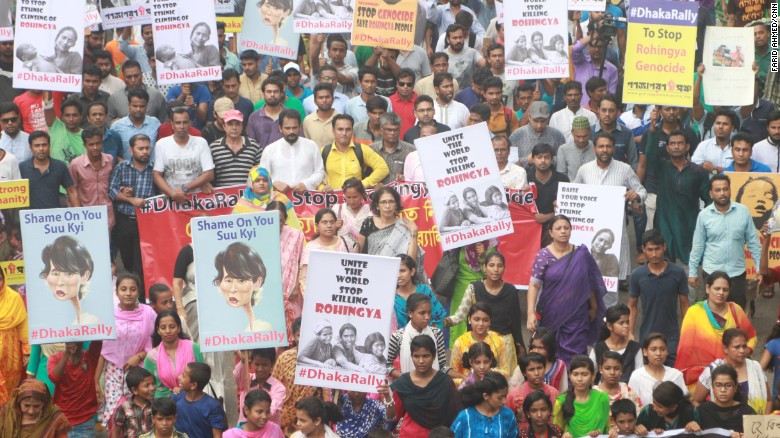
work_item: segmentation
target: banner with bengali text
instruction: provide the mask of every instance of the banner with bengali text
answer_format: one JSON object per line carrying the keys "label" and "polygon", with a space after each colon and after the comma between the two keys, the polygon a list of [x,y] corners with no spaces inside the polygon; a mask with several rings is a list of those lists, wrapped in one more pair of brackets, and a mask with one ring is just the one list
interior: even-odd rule
{"label": "banner with bengali text", "polygon": [[[174,264],[179,251],[191,242],[190,219],[194,217],[230,214],[235,204],[243,193],[245,186],[215,189],[212,195],[192,194],[190,202],[180,205],[163,196],[151,197],[145,206],[136,210],[144,269],[145,284],[163,283],[171,286]],[[536,222],[535,185],[527,191],[506,189],[510,214],[515,232],[498,238],[500,251],[512,262],[513,267],[505,272],[504,280],[518,286],[527,286],[533,262],[540,247],[541,235],[541,224]],[[403,208],[401,216],[416,223],[419,229],[418,243],[425,252],[425,271],[430,277],[435,269],[442,254],[441,241],[427,189],[424,183],[402,183],[395,186],[401,196]],[[343,193],[339,191],[331,192],[307,191],[300,194],[288,193],[307,239],[311,239],[315,232],[314,217],[317,211],[324,207],[333,208],[344,203]]]}
{"label": "banner with bengali text", "polygon": [[673,2],[669,0],[636,0],[629,11],[627,50],[623,94],[623,101],[640,104],[654,104],[690,107],[693,100],[694,67],[694,58],[696,47],[696,26],[699,7],[697,3],[681,2]]}
{"label": "banner with bengali text", "polygon": [[115,0],[102,0],[100,11],[102,19],[103,28],[107,30],[112,29],[129,26],[150,24],[152,20],[151,6],[148,0],[130,0],[129,5],[124,5],[120,2]]}

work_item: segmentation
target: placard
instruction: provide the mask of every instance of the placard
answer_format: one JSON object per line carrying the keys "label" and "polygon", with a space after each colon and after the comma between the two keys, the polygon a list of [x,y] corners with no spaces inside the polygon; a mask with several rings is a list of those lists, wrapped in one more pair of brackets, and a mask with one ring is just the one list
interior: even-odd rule
{"label": "placard", "polygon": [[628,24],[628,34],[624,84],[624,102],[690,107],[693,100],[693,90],[695,66],[696,32],[698,5],[694,3],[663,0],[635,0],[629,9],[631,18]]}
{"label": "placard", "polygon": [[243,26],[243,18],[245,11],[246,0],[216,0],[215,8],[217,15],[217,22],[222,22],[226,24],[226,33],[240,33]]}
{"label": "placard", "polygon": [[102,0],[100,10],[104,29],[112,29],[136,25],[152,24],[152,11],[151,6],[148,0]]}
{"label": "placard", "polygon": [[89,28],[92,30],[97,30],[99,24],[102,23],[102,20],[98,6],[98,0],[85,0],[85,27]]}
{"label": "placard", "polygon": [[0,41],[9,41],[13,40],[13,27],[11,6],[10,4],[11,0],[0,0]]}
{"label": "placard", "polygon": [[41,344],[61,342],[115,339],[113,291],[110,257],[107,212],[106,206],[95,206],[63,209],[27,210],[20,212],[21,229],[27,269],[30,273],[27,283],[27,296],[29,339],[31,344]]}
{"label": "placard", "polygon": [[256,213],[193,218],[191,222],[196,282],[201,349],[205,352],[244,350],[258,348],[287,346],[281,275],[279,213],[272,211]]}
{"label": "placard", "polygon": [[296,370],[295,384],[374,393],[379,385],[386,381],[386,363],[394,298],[400,259],[351,253],[341,253],[329,251],[312,251],[310,257]]}
{"label": "placard", "polygon": [[309,0],[293,0],[294,10],[294,28],[296,33],[347,33],[352,32],[354,9],[355,11],[355,0],[333,0],[329,1]]}
{"label": "placard", "polygon": [[214,4],[214,0],[152,0],[153,26],[153,34],[155,45],[158,84],[162,85],[211,81],[219,81],[222,77]]}
{"label": "placard", "polygon": [[586,245],[599,266],[608,291],[616,293],[618,286],[619,264],[625,207],[625,187],[564,183],[559,183],[557,199],[558,213],[566,216],[570,219],[572,227],[570,241],[574,246]]}
{"label": "placard", "polygon": [[29,181],[25,180],[0,181],[0,219],[5,236],[0,244],[0,253],[2,257],[0,261],[0,267],[3,271],[5,278],[5,283],[24,296],[26,295],[25,278],[25,270],[23,256],[22,240],[19,222],[19,209],[28,207],[30,199],[29,194]]}
{"label": "placard", "polygon": [[260,2],[260,6],[246,8],[243,20],[244,25],[241,32],[239,42],[239,52],[244,50],[251,49],[261,54],[290,59],[297,59],[300,35],[294,32],[293,20],[291,16],[292,12],[292,4],[290,0],[285,0],[290,9],[280,9],[268,2]]}
{"label": "placard", "polygon": [[504,9],[505,18],[504,22],[506,51],[505,52],[505,74],[507,80],[554,78],[569,77],[569,66],[567,0],[521,0],[506,3]]}
{"label": "placard", "polygon": [[372,46],[409,51],[413,49],[414,43],[418,2],[414,0],[356,0],[356,5],[352,30],[352,44],[359,46]]}
{"label": "placard", "polygon": [[604,12],[606,7],[606,3],[602,1],[598,0],[567,0],[567,9],[570,11],[597,11]]}
{"label": "placard", "polygon": [[708,26],[705,34],[703,54],[703,62],[705,69],[703,80],[704,96],[707,105],[720,106],[735,106],[752,105],[754,101],[755,76],[752,70],[752,65],[755,59],[753,32],[753,27],[736,28]]}
{"label": "placard", "polygon": [[423,168],[444,250],[456,248],[513,233],[513,227],[506,195],[494,154],[487,123],[478,124],[422,138],[415,141]]}
{"label": "placard", "polygon": [[745,437],[756,438],[780,438],[780,417],[773,415],[743,415],[743,428]]}
{"label": "placard", "polygon": [[24,89],[76,92],[81,91],[85,23],[84,8],[75,8],[68,2],[53,0],[18,0],[17,8],[13,70],[13,88]]}

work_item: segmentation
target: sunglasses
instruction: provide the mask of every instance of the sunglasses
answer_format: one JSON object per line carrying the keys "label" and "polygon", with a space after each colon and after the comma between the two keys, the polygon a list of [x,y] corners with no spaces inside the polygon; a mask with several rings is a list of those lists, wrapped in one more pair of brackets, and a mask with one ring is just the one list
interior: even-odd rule
{"label": "sunglasses", "polygon": [[398,81],[398,86],[401,87],[412,87],[414,84],[414,82],[408,82]]}
{"label": "sunglasses", "polygon": [[0,122],[7,123],[14,123],[18,121],[18,117],[11,117],[13,118],[8,118],[0,119]]}

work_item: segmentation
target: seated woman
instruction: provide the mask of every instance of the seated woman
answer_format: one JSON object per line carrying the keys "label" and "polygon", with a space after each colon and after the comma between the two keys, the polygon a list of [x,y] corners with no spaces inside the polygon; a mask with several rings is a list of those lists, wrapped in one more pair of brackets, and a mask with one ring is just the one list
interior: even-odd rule
{"label": "seated woman", "polygon": [[433,367],[438,353],[436,344],[430,336],[424,335],[418,335],[410,341],[409,349],[415,365],[411,371],[403,374],[391,384],[396,412],[396,420],[402,420],[399,438],[414,438],[428,436],[430,430],[438,426],[450,426],[461,409],[460,397],[451,378]]}
{"label": "seated woman", "polygon": [[298,353],[298,363],[324,368],[334,368],[337,362],[333,359],[331,342],[333,335],[333,331],[331,323],[324,319],[319,321],[315,327],[314,332],[316,336],[309,345],[303,347]]}
{"label": "seated woman", "polygon": [[743,415],[756,415],[755,410],[745,403],[740,401],[740,387],[736,371],[728,365],[722,365],[715,368],[711,373],[713,392],[712,400],[705,402],[698,406],[697,411],[701,420],[700,424],[703,429],[720,428],[731,430],[733,438],[741,438],[743,431]]}
{"label": "seated woman", "polygon": [[0,409],[0,429],[3,437],[67,438],[71,428],[69,421],[56,405],[54,405],[46,384],[33,378],[28,378],[22,382],[20,386],[12,391],[10,400]]}
{"label": "seated woman", "polygon": [[504,376],[496,372],[488,372],[484,379],[463,389],[461,395],[465,409],[458,414],[451,428],[457,438],[463,438],[482,435],[489,437],[516,437],[518,433],[514,415],[511,410],[503,405],[508,391],[508,383]]}
{"label": "seated woman", "polygon": [[748,353],[747,336],[742,330],[735,328],[724,331],[722,341],[726,357],[722,359],[717,359],[705,368],[699,378],[693,396],[694,404],[702,404],[709,395],[710,400],[716,395],[712,385],[712,379],[711,374],[714,369],[722,365],[728,365],[736,371],[740,388],[738,400],[747,404],[757,412],[771,414],[771,399],[766,377],[759,363],[746,357]]}
{"label": "seated woman", "polygon": [[469,351],[470,347],[476,343],[484,343],[488,345],[497,361],[495,370],[507,377],[509,376],[509,364],[506,358],[506,351],[503,339],[495,332],[490,330],[492,311],[490,306],[483,302],[479,302],[472,305],[469,311],[467,319],[472,329],[457,338],[451,351],[451,368],[462,374],[466,375],[466,362],[462,361],[462,357],[465,352]]}

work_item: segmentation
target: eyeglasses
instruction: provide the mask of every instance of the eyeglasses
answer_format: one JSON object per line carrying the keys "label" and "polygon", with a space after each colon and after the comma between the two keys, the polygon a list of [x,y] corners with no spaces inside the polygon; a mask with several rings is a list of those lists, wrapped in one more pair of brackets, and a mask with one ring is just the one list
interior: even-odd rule
{"label": "eyeglasses", "polygon": [[336,78],[333,76],[321,76],[320,79],[320,81],[330,81]]}
{"label": "eyeglasses", "polygon": [[414,84],[414,82],[408,82],[398,81],[398,86],[401,87],[412,87]]}
{"label": "eyeglasses", "polygon": [[0,122],[7,123],[14,123],[18,121],[18,117],[10,117],[12,118],[8,118],[0,119]]}
{"label": "eyeglasses", "polygon": [[432,112],[436,111],[432,108],[419,108],[415,111],[424,113],[428,112]]}
{"label": "eyeglasses", "polygon": [[382,200],[378,202],[378,204],[383,205],[395,205],[395,200]]}
{"label": "eyeglasses", "polygon": [[727,383],[713,383],[713,387],[716,389],[724,389],[729,390],[734,389],[735,385],[732,381]]}

